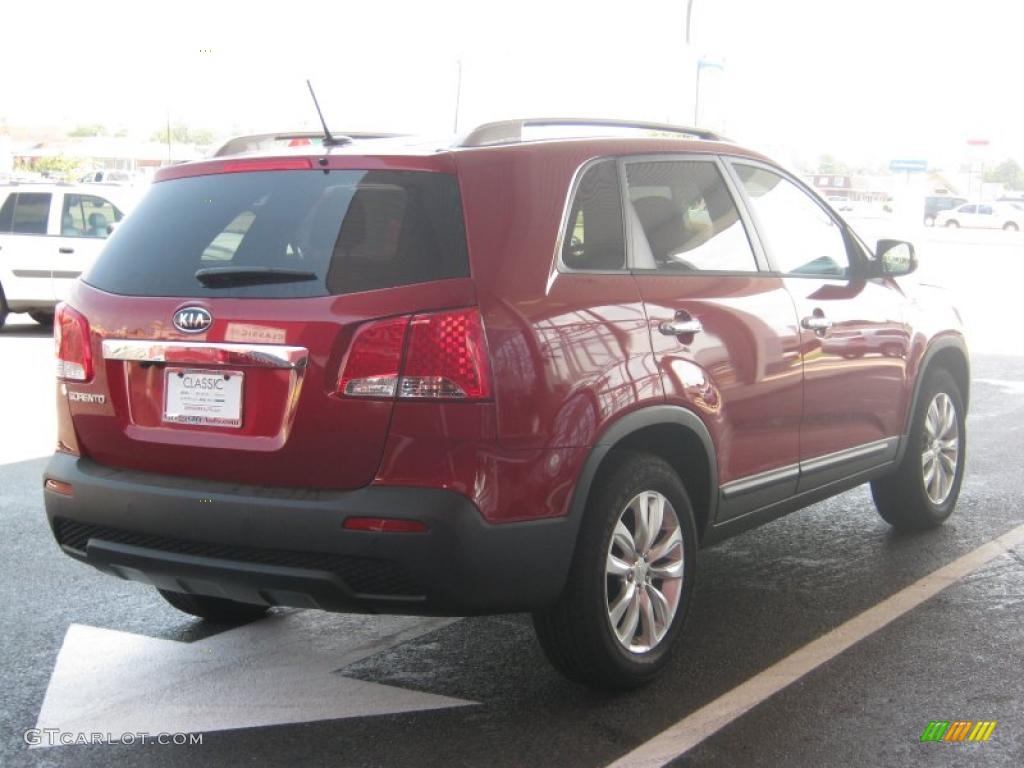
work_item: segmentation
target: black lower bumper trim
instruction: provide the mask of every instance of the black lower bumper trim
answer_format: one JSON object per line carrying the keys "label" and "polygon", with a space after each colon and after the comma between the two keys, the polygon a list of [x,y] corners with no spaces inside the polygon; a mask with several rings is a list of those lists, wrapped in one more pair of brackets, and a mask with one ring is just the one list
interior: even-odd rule
{"label": "black lower bumper trim", "polygon": [[[160,588],[266,604],[322,608],[326,610],[455,615],[531,610],[554,602],[561,592],[573,554],[576,526],[567,518],[526,523],[488,524],[468,498],[444,489],[370,486],[351,491],[320,491],[244,486],[115,469],[59,452],[51,459],[44,477],[72,485],[72,496],[45,490],[46,511],[54,534],[66,553],[103,571]],[[340,523],[348,516],[376,516],[415,519],[427,524],[427,533],[382,533],[345,530]]]}
{"label": "black lower bumper trim", "polygon": [[397,563],[377,558],[354,557],[320,552],[301,552],[277,549],[237,546],[191,541],[130,531],[56,518],[53,525],[58,544],[85,555],[91,540],[98,540],[105,546],[112,544],[126,545],[128,550],[153,550],[170,555],[188,555],[195,559],[233,561],[244,563],[323,572],[335,575],[358,597],[400,597],[408,599],[421,599],[407,570]]}

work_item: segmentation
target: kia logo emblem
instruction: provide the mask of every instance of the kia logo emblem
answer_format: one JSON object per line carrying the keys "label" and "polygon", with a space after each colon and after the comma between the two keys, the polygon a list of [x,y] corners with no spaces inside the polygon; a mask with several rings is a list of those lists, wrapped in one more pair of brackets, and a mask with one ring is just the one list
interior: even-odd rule
{"label": "kia logo emblem", "polygon": [[172,320],[175,327],[180,331],[184,333],[200,333],[209,329],[212,323],[212,316],[206,309],[199,307],[184,307],[175,313]]}

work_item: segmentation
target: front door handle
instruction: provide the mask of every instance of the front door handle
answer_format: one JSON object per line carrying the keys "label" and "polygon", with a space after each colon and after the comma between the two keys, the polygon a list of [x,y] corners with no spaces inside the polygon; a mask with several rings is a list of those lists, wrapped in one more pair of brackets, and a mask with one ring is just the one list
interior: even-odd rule
{"label": "front door handle", "polygon": [[74,249],[69,247],[60,247],[59,249],[59,253],[62,254],[72,254],[74,253]]}
{"label": "front door handle", "polygon": [[833,323],[829,318],[819,314],[816,314],[802,318],[801,324],[804,329],[810,330],[816,333],[822,333],[832,327]]}
{"label": "front door handle", "polygon": [[658,327],[660,332],[665,335],[671,336],[675,336],[700,333],[704,328],[699,320],[694,318],[682,319],[684,318],[677,318],[672,320],[665,320],[660,323]]}

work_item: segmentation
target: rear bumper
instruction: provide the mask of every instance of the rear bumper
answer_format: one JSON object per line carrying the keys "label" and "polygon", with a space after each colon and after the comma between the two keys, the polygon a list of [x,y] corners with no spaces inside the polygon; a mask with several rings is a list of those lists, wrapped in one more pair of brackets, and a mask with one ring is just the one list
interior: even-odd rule
{"label": "rear bumper", "polygon": [[[564,586],[573,551],[576,529],[567,518],[497,525],[487,523],[467,497],[442,489],[370,486],[351,491],[311,491],[236,485],[115,469],[59,452],[50,461],[43,477],[72,485],[71,497],[48,489],[44,492],[47,517],[58,543],[67,554],[113,575],[174,591],[225,597],[245,602],[341,611],[452,615],[531,610],[554,602]],[[350,515],[413,518],[427,524],[427,533],[376,533],[344,530],[341,522]]]}

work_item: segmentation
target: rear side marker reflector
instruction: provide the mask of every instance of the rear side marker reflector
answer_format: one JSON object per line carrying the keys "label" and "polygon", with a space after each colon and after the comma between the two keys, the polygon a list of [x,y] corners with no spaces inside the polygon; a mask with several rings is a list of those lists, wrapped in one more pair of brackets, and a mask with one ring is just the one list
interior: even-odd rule
{"label": "rear side marker reflector", "polygon": [[356,517],[349,517],[344,520],[343,527],[347,530],[370,532],[399,533],[424,533],[428,531],[427,525],[421,521],[416,520],[392,518]]}
{"label": "rear side marker reflector", "polygon": [[44,488],[49,491],[68,497],[73,497],[73,487],[71,484],[61,481],[50,479],[45,479]]}
{"label": "rear side marker reflector", "polygon": [[337,391],[340,396],[359,397],[441,400],[482,400],[491,398],[491,374],[481,318],[477,308],[406,316],[368,323],[357,331],[343,365]]}

